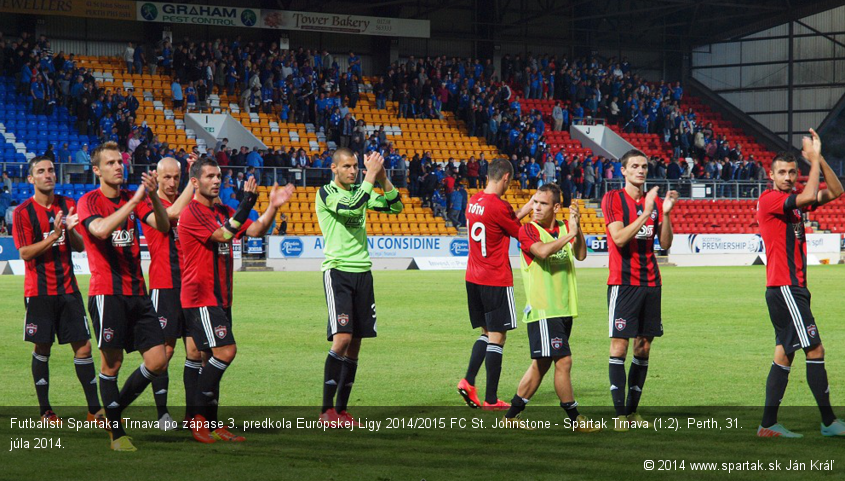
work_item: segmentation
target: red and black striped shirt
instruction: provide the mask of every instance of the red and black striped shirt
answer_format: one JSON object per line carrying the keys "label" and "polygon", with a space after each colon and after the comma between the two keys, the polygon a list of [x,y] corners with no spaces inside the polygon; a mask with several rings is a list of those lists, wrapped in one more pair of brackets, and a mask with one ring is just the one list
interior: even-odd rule
{"label": "red and black striped shirt", "polygon": [[[656,198],[653,213],[637,234],[624,247],[620,248],[612,241],[609,228],[605,228],[608,237],[609,265],[609,272],[608,285],[625,285],[654,287],[661,286],[661,278],[654,251],[654,240],[659,234],[663,220],[662,205],[662,199]],[[645,195],[635,201],[623,188],[605,193],[602,202],[602,209],[606,226],[614,222],[622,222],[624,226],[630,225],[641,215],[644,209]]]}
{"label": "red and black striped shirt", "polygon": [[[63,226],[61,237],[43,254],[26,262],[25,279],[25,297],[72,294],[79,292],[73,269],[71,244],[66,230]],[[18,249],[43,241],[52,231],[56,214],[61,211],[66,219],[69,209],[75,206],[74,200],[56,194],[51,207],[47,208],[39,204],[31,197],[14,209],[13,228],[14,243]]]}
{"label": "red and black striped shirt", "polygon": [[761,236],[765,246],[767,260],[766,265],[768,287],[790,286],[807,287],[807,254],[806,235],[804,225],[804,213],[815,210],[815,204],[799,209],[797,205],[797,194],[768,189],[762,193],[758,201],[756,215]]}
{"label": "red and black striped shirt", "polygon": [[88,229],[89,224],[99,218],[105,218],[113,214],[131,199],[135,192],[121,190],[119,197],[113,199],[105,196],[99,188],[85,194],[78,202],[79,220],[82,227],[81,232],[85,245],[92,277],[90,282],[89,295],[147,295],[140,259],[140,246],[136,230],[138,220],[143,221],[153,212],[147,203],[141,202],[118,228],[114,230],[109,238],[102,240],[92,235]]}
{"label": "red and black striped shirt", "polygon": [[[215,204],[211,207],[206,206],[193,199],[181,213],[178,228],[182,251],[182,279],[181,300],[183,308],[190,308],[216,306],[225,308],[232,306],[233,278],[233,242],[218,243],[211,238],[212,234],[222,226],[234,213],[233,208],[220,204]],[[247,220],[241,227],[236,238],[241,238],[253,221]]]}
{"label": "red and black striped shirt", "polygon": [[[181,287],[181,272],[180,265],[182,254],[176,224],[171,222],[171,228],[168,233],[164,233],[146,224],[141,224],[147,243],[151,258],[149,273],[149,279],[150,289],[168,289]],[[173,204],[165,198],[159,198],[166,209]],[[152,207],[148,198],[146,202],[151,211]]]}

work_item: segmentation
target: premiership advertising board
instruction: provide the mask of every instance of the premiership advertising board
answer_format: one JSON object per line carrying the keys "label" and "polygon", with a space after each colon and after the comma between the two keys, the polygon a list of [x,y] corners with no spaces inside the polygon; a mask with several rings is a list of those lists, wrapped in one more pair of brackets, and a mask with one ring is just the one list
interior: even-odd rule
{"label": "premiership advertising board", "polygon": [[[671,250],[671,254],[738,254],[765,253],[765,246],[759,234],[675,234]],[[807,247],[808,253],[823,253],[838,252],[840,248],[840,234],[817,234],[807,234]]]}

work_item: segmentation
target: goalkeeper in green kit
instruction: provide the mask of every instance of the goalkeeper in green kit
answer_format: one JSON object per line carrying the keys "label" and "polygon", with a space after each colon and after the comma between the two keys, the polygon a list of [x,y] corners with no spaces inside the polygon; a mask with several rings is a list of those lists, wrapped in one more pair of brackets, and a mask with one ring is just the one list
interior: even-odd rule
{"label": "goalkeeper in green kit", "polygon": [[580,214],[577,204],[569,206],[569,224],[556,220],[556,214],[561,210],[561,192],[555,184],[544,184],[537,191],[533,198],[532,222],[522,226],[519,232],[521,269],[526,298],[523,321],[527,325],[532,363],[520,382],[517,392],[505,417],[505,424],[509,427],[522,427],[523,422],[517,418],[539,387],[545,374],[554,362],[554,384],[561,406],[568,415],[569,423],[565,425],[581,432],[599,431],[598,422],[592,422],[578,412],[577,403],[574,398],[570,375],[572,361],[569,343],[573,318],[578,316],[577,288],[574,268],[575,260],[585,260],[587,252],[585,238],[579,227]]}
{"label": "goalkeeper in green kit", "polygon": [[[358,424],[346,410],[350,394],[355,378],[362,338],[376,337],[376,312],[366,228],[366,213],[368,209],[380,213],[399,214],[403,209],[399,192],[392,184],[384,167],[384,158],[376,151],[364,157],[365,176],[362,184],[355,184],[358,177],[359,162],[355,154],[347,148],[339,148],[332,156],[333,181],[319,189],[316,201],[316,212],[324,240],[323,278],[328,312],[327,338],[332,344],[325,363],[322,412],[318,420],[332,427],[346,427]],[[375,183],[379,183],[385,194],[374,192]]]}

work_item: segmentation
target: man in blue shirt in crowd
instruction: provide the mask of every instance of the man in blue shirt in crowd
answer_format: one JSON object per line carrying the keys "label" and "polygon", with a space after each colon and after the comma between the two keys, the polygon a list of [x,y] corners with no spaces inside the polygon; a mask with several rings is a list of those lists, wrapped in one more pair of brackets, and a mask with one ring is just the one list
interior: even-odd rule
{"label": "man in blue shirt in crowd", "polygon": [[532,156],[526,168],[528,174],[529,188],[536,189],[539,176],[541,169]]}
{"label": "man in blue shirt in crowd", "polygon": [[254,147],[252,151],[247,156],[247,166],[254,167],[263,167],[263,159],[258,151],[258,147]]}
{"label": "man in blue shirt in crowd", "polygon": [[60,148],[57,153],[57,163],[68,163],[72,162],[71,153],[68,148],[68,143],[64,142]]}
{"label": "man in blue shirt in crowd", "polygon": [[448,213],[449,220],[453,222],[453,226],[457,228],[461,226],[460,218],[460,214],[463,209],[463,196],[461,192],[463,189],[463,184],[457,183],[454,190],[450,195],[450,204],[451,206]]}

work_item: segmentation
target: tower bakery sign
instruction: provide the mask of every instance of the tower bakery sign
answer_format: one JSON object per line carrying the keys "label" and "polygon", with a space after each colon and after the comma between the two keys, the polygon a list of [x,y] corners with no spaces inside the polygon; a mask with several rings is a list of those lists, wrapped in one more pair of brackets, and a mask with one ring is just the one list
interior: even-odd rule
{"label": "tower bakery sign", "polygon": [[210,26],[257,27],[259,11],[255,9],[219,6],[194,5],[156,2],[137,2],[137,19],[141,21],[171,23],[177,23]]}
{"label": "tower bakery sign", "polygon": [[316,31],[352,34],[430,38],[430,22],[426,20],[417,20],[337,14],[262,9],[261,14],[261,27],[275,29]]}

